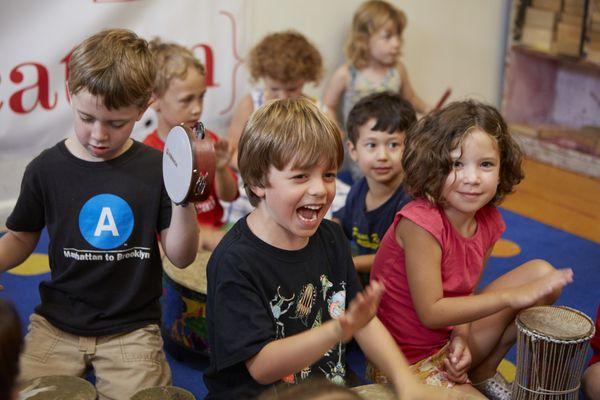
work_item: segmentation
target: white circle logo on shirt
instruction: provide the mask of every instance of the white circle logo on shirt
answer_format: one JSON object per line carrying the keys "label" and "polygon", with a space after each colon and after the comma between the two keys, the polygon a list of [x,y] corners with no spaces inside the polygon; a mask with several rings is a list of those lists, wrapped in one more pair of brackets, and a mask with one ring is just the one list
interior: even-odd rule
{"label": "white circle logo on shirt", "polygon": [[93,197],[85,203],[80,212],[79,217],[79,228],[84,238],[93,246],[100,249],[113,249],[123,244],[129,237],[133,231],[134,221],[133,213],[130,207],[125,200],[118,196],[110,194],[102,194]]}

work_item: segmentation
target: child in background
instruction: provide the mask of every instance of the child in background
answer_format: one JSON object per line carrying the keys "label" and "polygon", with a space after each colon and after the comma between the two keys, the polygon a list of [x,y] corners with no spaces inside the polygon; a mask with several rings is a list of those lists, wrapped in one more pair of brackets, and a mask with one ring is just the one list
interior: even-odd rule
{"label": "child in background", "polygon": [[171,372],[165,356],[159,327],[162,268],[157,238],[159,233],[163,252],[175,266],[183,268],[194,261],[198,245],[198,229],[194,208],[175,205],[169,200],[162,179],[162,153],[129,138],[133,127],[148,107],[155,78],[155,64],[147,42],[127,29],[109,29],[87,38],[73,50],[69,63],[68,89],[74,116],[74,131],[67,139],[44,151],[27,166],[16,205],[6,223],[8,230],[0,239],[0,272],[6,271],[22,263],[35,249],[43,229],[48,228],[51,277],[39,285],[41,302],[31,316],[20,365],[19,383],[50,374],[85,377],[86,371],[93,369],[99,399],[126,399],[144,387],[170,385]]}
{"label": "child in background", "polygon": [[[163,152],[168,133],[174,126],[182,124],[191,129],[200,118],[203,108],[204,97],[206,92],[205,71],[204,67],[191,51],[175,43],[162,43],[159,39],[155,39],[149,44],[156,61],[157,72],[151,105],[156,112],[158,123],[157,129],[144,139],[144,143]],[[215,177],[209,186],[210,192],[206,200],[194,204],[196,209],[198,222],[203,230],[200,239],[200,247],[205,250],[212,251],[216,246],[224,233],[221,229],[222,225],[223,209],[218,199],[231,202],[238,197],[237,177],[229,165],[231,154],[227,140],[220,140],[217,135],[206,129],[206,134],[214,143],[216,162]]]}
{"label": "child in background", "polygon": [[13,305],[5,300],[0,299],[0,400],[15,400],[18,398],[15,383],[19,370],[18,362],[23,342],[20,319]]}
{"label": "child in background", "polygon": [[317,48],[300,33],[293,31],[284,31],[267,35],[256,45],[250,50],[247,63],[251,77],[254,82],[262,81],[262,87],[256,87],[247,95],[241,99],[234,113],[228,132],[228,139],[234,150],[234,154],[231,164],[237,170],[237,147],[245,124],[254,110],[258,109],[264,103],[271,100],[304,97],[303,88],[306,83],[318,83],[322,74],[322,58]]}
{"label": "child in background", "polygon": [[389,375],[402,399],[435,398],[437,393],[416,381],[392,338],[374,315],[384,287],[373,281],[362,294],[347,242],[339,225],[323,219],[335,195],[335,175],[343,156],[343,147],[338,127],[309,100],[300,98],[269,102],[253,113],[240,140],[238,162],[246,189],[255,209],[230,229],[213,253],[207,267],[208,288],[207,313],[210,365],[203,377],[209,392],[207,399],[234,399],[253,398],[260,392],[280,382],[294,383],[320,376],[341,384],[346,380],[345,343],[354,337],[365,353]]}
{"label": "child in background", "polygon": [[[428,382],[446,385],[459,384],[459,389],[474,393],[470,383],[490,399],[509,399],[510,391],[496,370],[500,362],[516,340],[515,315],[521,310],[530,306],[552,304],[559,296],[563,287],[572,281],[572,269],[556,270],[543,260],[530,261],[508,272],[475,294],[474,290],[494,245],[506,227],[496,206],[522,178],[521,151],[512,138],[502,117],[493,107],[470,101],[452,104],[423,118],[407,133],[402,163],[405,174],[405,188],[414,199],[398,213],[381,243],[372,268],[371,278],[385,282],[387,290],[381,301],[378,316],[391,333],[412,365]],[[370,369],[375,380],[382,380],[376,370]]]}
{"label": "child in background", "polygon": [[583,378],[583,388],[588,400],[600,400],[600,305],[598,305],[595,326],[596,330],[590,344],[593,351],[593,355],[585,372]]}
{"label": "child in background", "polygon": [[372,264],[381,239],[392,222],[396,213],[410,200],[402,188],[404,175],[402,169],[401,160],[404,147],[405,132],[416,122],[416,115],[412,106],[397,93],[383,92],[369,95],[360,100],[351,110],[347,120],[349,154],[365,176],[353,184],[346,200],[345,206],[333,214],[334,220],[342,225],[346,237],[350,240],[354,264],[363,284],[367,283]]}
{"label": "child in background", "polygon": [[399,59],[401,52],[402,34],[406,24],[406,17],[404,13],[389,3],[379,0],[371,0],[363,3],[355,13],[346,46],[345,51],[348,62],[337,69],[334,73],[324,93],[323,100],[324,105],[330,109],[330,114],[335,116],[340,100],[342,120],[347,121],[348,114],[354,105],[362,98],[374,92],[389,91],[399,92],[403,97],[411,103],[417,112],[424,114],[433,108],[418,97],[411,86],[406,69]]}

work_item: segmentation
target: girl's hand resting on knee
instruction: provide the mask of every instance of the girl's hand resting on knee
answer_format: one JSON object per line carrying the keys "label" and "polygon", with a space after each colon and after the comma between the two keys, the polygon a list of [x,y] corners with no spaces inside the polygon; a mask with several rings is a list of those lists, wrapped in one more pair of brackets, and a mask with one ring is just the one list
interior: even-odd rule
{"label": "girl's hand resting on knee", "polygon": [[371,281],[371,283],[351,301],[345,313],[338,319],[342,332],[342,339],[345,343],[352,338],[354,334],[368,324],[376,314],[381,297],[385,289],[384,285],[376,281]]}
{"label": "girl's hand resting on knee", "polygon": [[573,272],[571,268],[566,268],[553,271],[534,281],[529,283],[506,290],[504,294],[510,307],[516,309],[522,309],[532,306],[542,298],[557,290],[561,289],[565,286],[573,281]]}
{"label": "girl's hand resting on knee", "polygon": [[469,348],[465,340],[460,336],[453,336],[448,347],[444,363],[448,378],[452,381],[459,384],[464,384],[469,382],[468,376],[468,372],[471,366],[472,358]]}

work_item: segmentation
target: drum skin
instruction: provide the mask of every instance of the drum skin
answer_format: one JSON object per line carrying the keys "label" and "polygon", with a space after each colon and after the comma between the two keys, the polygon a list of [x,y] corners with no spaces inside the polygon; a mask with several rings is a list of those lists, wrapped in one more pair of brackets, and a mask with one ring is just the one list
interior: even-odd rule
{"label": "drum skin", "polygon": [[193,394],[186,390],[181,388],[170,386],[166,386],[164,387],[153,387],[144,389],[136,393],[130,400],[196,400]]}
{"label": "drum skin", "polygon": [[202,138],[197,137],[196,133],[184,125],[180,125],[171,129],[165,142],[162,161],[163,169],[163,179],[168,195],[175,204],[185,204],[189,202],[197,202],[206,200],[210,194],[210,185],[214,184],[214,177],[216,165],[216,159],[213,142],[205,136],[202,129]]}
{"label": "drum skin", "polygon": [[20,398],[35,400],[61,400],[65,399],[76,400],[94,400],[98,397],[94,386],[89,382],[79,377],[63,375],[55,375],[36,378],[29,381],[23,386],[20,392]]}

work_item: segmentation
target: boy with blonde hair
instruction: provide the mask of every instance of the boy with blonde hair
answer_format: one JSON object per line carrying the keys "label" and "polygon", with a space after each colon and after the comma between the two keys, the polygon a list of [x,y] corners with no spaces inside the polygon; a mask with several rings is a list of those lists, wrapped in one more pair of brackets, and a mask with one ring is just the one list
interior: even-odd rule
{"label": "boy with blonde hair", "polygon": [[[167,135],[174,126],[182,124],[191,129],[199,120],[203,110],[203,103],[206,92],[205,68],[189,49],[175,43],[165,43],[157,39],[150,42],[150,48],[155,58],[157,71],[151,106],[156,112],[158,120],[158,128],[145,139],[144,143],[163,152]],[[222,219],[224,212],[219,199],[230,202],[238,197],[237,177],[229,165],[232,156],[227,140],[222,140],[213,132],[206,130],[206,135],[214,144],[216,158],[215,179],[210,183],[208,197],[203,201],[194,204],[197,214],[197,219],[202,229],[202,234],[200,238],[200,247],[211,252],[225,233],[220,229],[223,225]]]}
{"label": "boy with blonde hair", "polygon": [[296,383],[309,378],[322,376],[343,385],[346,377],[345,344],[354,336],[368,358],[392,375],[396,390],[404,398],[436,398],[436,392],[416,383],[402,354],[375,315],[384,287],[375,281],[361,293],[347,241],[338,225],[323,219],[334,197],[336,173],[343,156],[341,136],[336,125],[309,100],[300,98],[273,101],[258,109],[249,120],[240,141],[238,162],[247,193],[255,209],[231,228],[215,250],[208,264],[207,320],[211,360],[204,377],[209,392],[207,399],[252,398],[265,389],[273,390],[277,382]]}
{"label": "boy with blonde hair", "polygon": [[198,244],[198,230],[193,207],[176,206],[169,200],[162,182],[162,153],[130,139],[131,130],[148,106],[155,78],[155,66],[147,42],[129,30],[111,29],[97,33],[76,46],[69,63],[68,87],[74,116],[74,132],[67,139],[44,151],[29,164],[25,172],[18,200],[6,223],[8,231],[0,240],[0,271],[5,271],[22,263],[34,250],[44,227],[48,230],[51,277],[40,284],[41,302],[32,314],[21,360],[20,382],[49,374],[85,376],[87,370],[94,369],[99,399],[126,399],[142,388],[171,383],[171,372],[165,357],[159,327],[162,270],[157,238],[159,233],[163,251],[174,265],[184,268],[194,260]]}

